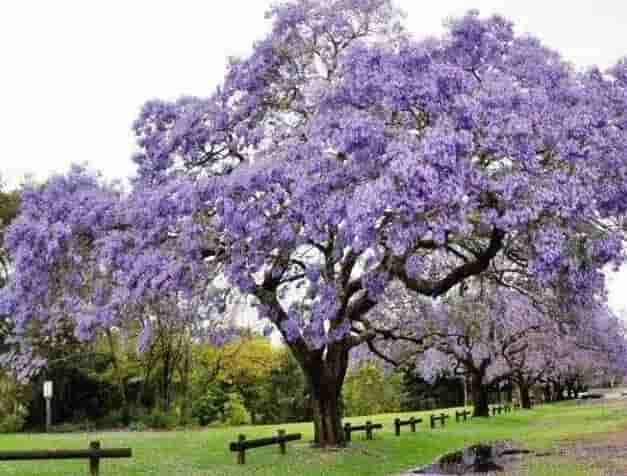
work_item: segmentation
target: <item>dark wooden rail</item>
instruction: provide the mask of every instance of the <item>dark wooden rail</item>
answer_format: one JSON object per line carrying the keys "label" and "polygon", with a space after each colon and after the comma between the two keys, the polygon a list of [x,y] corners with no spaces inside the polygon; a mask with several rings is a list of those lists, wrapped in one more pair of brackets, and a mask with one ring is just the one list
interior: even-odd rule
{"label": "dark wooden rail", "polygon": [[100,442],[95,441],[90,443],[89,449],[85,450],[43,450],[21,451],[4,451],[0,452],[0,461],[18,461],[41,460],[58,460],[81,459],[89,459],[90,463],[90,474],[93,476],[98,476],[100,467],[100,459],[109,458],[128,458],[132,457],[132,450],[128,448],[104,449],[100,448]]}
{"label": "dark wooden rail", "polygon": [[408,424],[411,428],[411,431],[415,433],[416,431],[416,426],[417,424],[422,422],[422,419],[417,419],[413,417],[412,417],[408,420],[403,421],[399,418],[395,419],[394,423],[395,427],[395,432],[396,436],[400,436],[400,430],[402,426],[407,426]]}
{"label": "dark wooden rail", "polygon": [[237,461],[238,464],[245,464],[245,452],[251,449],[274,445],[279,445],[281,455],[282,454],[286,454],[286,443],[288,442],[301,440],[302,436],[301,434],[286,434],[284,430],[278,430],[278,435],[274,437],[268,437],[251,440],[247,440],[245,435],[239,434],[237,442],[231,442],[229,447],[231,452],[238,452]]}
{"label": "dark wooden rail", "polygon": [[463,417],[463,421],[467,421],[468,416],[472,415],[471,414],[471,412],[467,410],[463,410],[465,411],[456,411],[455,414],[455,418],[457,423],[459,423],[461,417],[462,419]]}
{"label": "dark wooden rail", "polygon": [[373,430],[379,430],[383,428],[383,424],[373,424],[368,420],[365,425],[352,426],[350,423],[345,423],[344,428],[345,438],[347,442],[350,442],[352,438],[351,435],[354,432],[366,431],[366,440],[373,440]]}
{"label": "dark wooden rail", "polygon": [[430,428],[432,429],[436,428],[436,424],[439,420],[440,421],[441,425],[442,428],[443,426],[444,428],[446,419],[450,418],[451,417],[447,414],[441,413],[439,416],[433,415],[430,416]]}
{"label": "dark wooden rail", "polygon": [[499,406],[495,406],[493,407],[492,408],[492,415],[496,417],[497,411],[500,416],[503,410],[503,407]]}

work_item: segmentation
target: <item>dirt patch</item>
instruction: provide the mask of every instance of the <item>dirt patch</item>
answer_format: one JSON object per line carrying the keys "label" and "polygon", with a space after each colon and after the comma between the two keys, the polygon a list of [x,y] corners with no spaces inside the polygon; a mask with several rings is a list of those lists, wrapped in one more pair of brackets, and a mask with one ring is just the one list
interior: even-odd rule
{"label": "dirt patch", "polygon": [[606,434],[583,437],[576,441],[568,441],[560,443],[556,448],[556,452],[559,456],[559,458],[570,463],[575,463],[588,466],[595,469],[605,476],[623,476],[627,474],[627,428],[621,432]]}

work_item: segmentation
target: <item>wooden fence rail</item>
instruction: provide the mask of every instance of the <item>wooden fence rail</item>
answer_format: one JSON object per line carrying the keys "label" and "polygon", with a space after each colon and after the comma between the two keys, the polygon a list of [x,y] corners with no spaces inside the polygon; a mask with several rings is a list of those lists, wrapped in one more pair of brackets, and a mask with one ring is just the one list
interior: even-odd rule
{"label": "wooden fence rail", "polygon": [[432,429],[436,428],[436,422],[440,420],[441,426],[442,428],[443,426],[444,428],[446,419],[450,418],[449,414],[441,413],[439,416],[433,415],[430,416],[430,428]]}
{"label": "wooden fence rail", "polygon": [[95,441],[90,443],[89,449],[85,450],[49,450],[15,451],[4,451],[0,452],[0,461],[18,461],[41,460],[59,460],[82,459],[89,459],[91,476],[98,476],[100,468],[100,459],[115,458],[128,458],[132,457],[132,450],[128,448],[104,449],[100,448],[100,442]]}
{"label": "wooden fence rail", "polygon": [[394,423],[395,427],[395,432],[396,436],[400,436],[400,432],[401,426],[405,426],[409,425],[411,429],[411,431],[415,433],[416,431],[416,425],[422,422],[422,419],[417,419],[413,417],[412,417],[408,420],[403,421],[399,418],[395,419]]}
{"label": "wooden fence rail", "polygon": [[457,423],[459,423],[461,417],[465,423],[465,421],[467,421],[468,416],[472,415],[471,414],[471,412],[467,410],[463,410],[465,411],[456,411],[455,414],[455,418]]}
{"label": "wooden fence rail", "polygon": [[355,432],[366,431],[366,440],[373,440],[373,430],[379,430],[383,428],[383,424],[373,424],[368,420],[365,425],[352,426],[351,423],[345,423],[344,428],[345,438],[347,442],[350,442],[352,438],[351,434]]}
{"label": "wooden fence rail", "polygon": [[286,434],[284,430],[278,430],[278,435],[274,437],[268,437],[251,440],[247,440],[245,435],[239,434],[237,442],[231,442],[229,447],[231,452],[237,452],[237,464],[245,464],[245,452],[251,449],[274,445],[279,445],[281,455],[282,454],[286,454],[286,442],[301,440],[302,436],[301,434]]}
{"label": "wooden fence rail", "polygon": [[497,411],[500,416],[503,410],[503,407],[499,406],[495,406],[493,407],[492,408],[492,415],[496,417]]}

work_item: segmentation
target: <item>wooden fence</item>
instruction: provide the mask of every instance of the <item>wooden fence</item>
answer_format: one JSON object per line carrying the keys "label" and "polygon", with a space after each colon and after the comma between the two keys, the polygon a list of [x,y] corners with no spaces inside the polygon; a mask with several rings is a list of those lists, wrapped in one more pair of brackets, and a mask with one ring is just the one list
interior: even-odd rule
{"label": "wooden fence", "polygon": [[245,464],[246,458],[246,451],[251,449],[274,445],[279,445],[280,453],[284,455],[286,454],[286,443],[293,441],[301,440],[302,436],[301,434],[286,434],[284,430],[278,430],[278,435],[274,437],[261,438],[252,440],[247,440],[245,435],[241,434],[238,437],[238,442],[230,442],[230,451],[237,452],[237,464]]}
{"label": "wooden fence", "polygon": [[99,441],[92,441],[87,450],[38,450],[16,451],[4,451],[0,452],[0,461],[18,461],[41,460],[58,460],[85,459],[89,459],[90,476],[98,476],[100,473],[100,460],[111,458],[128,458],[132,457],[132,452],[131,448],[102,449]]}

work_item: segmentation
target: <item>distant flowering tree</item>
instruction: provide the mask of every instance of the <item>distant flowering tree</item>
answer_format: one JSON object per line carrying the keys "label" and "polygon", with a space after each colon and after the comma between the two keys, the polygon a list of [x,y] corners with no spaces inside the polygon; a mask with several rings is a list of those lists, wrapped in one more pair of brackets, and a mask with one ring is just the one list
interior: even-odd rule
{"label": "distant flowering tree", "polygon": [[434,381],[443,374],[463,375],[470,384],[470,392],[475,417],[489,417],[489,391],[498,387],[518,374],[531,372],[535,363],[531,358],[530,343],[539,336],[551,336],[558,339],[561,334],[553,332],[557,325],[543,309],[529,298],[507,288],[491,288],[478,292],[466,293],[463,297],[450,296],[443,302],[435,304],[423,303],[414,313],[419,317],[411,330],[406,324],[401,333],[400,328],[387,338],[403,344],[390,346],[385,339],[375,340],[371,344],[375,352],[386,358],[394,359],[401,365],[405,359],[416,358],[423,377],[428,381]]}
{"label": "distant flowering tree", "polygon": [[338,401],[352,349],[390,334],[368,320],[391,285],[428,298],[442,297],[474,276],[488,274],[509,287],[529,280],[539,287],[560,284],[569,304],[583,304],[603,291],[603,266],[620,262],[623,236],[619,222],[627,204],[626,62],[605,73],[593,69],[581,74],[534,38],[514,36],[512,25],[500,16],[482,20],[475,11],[449,24],[445,37],[418,41],[403,31],[391,0],[294,0],[271,9],[272,29],[247,58],[233,61],[221,87],[207,99],[183,98],[175,102],[154,101],[146,104],[134,127],[140,149],[134,160],[139,169],[130,194],[122,194],[80,170],[52,179],[45,188],[26,192],[20,219],[12,227],[7,241],[15,260],[16,279],[0,301],[0,311],[14,317],[18,334],[38,325],[52,332],[61,319],[72,319],[83,336],[128,317],[124,310],[172,295],[186,300],[222,273],[230,286],[255,299],[260,316],[267,318],[282,334],[309,381],[314,402],[316,441],[324,446],[344,444]]}
{"label": "distant flowering tree", "polygon": [[405,358],[417,358],[422,375],[427,381],[434,381],[443,374],[464,375],[469,381],[475,416],[489,416],[488,393],[509,380],[518,385],[521,407],[531,408],[530,390],[534,385],[544,382],[553,382],[560,392],[566,386],[572,394],[576,387],[593,378],[624,372],[627,367],[625,324],[601,304],[561,315],[555,313],[556,309],[506,288],[478,294],[467,294],[461,298],[448,298],[442,303],[430,306],[423,304],[418,311],[419,318],[411,331],[406,325],[401,333],[398,328],[395,335],[388,338],[397,344],[391,346],[383,339],[372,341],[371,346],[375,353],[388,360],[395,360],[400,366]]}
{"label": "distant flowering tree", "polygon": [[[561,400],[565,391],[572,397],[585,385],[598,384],[611,380],[615,375],[624,375],[627,367],[627,348],[626,331],[624,318],[613,313],[605,306],[599,306],[595,309],[588,309],[585,314],[573,317],[580,322],[576,326],[566,323],[567,336],[562,333],[559,339],[547,339],[540,348],[541,359],[546,366],[541,380],[552,387],[551,398]],[[560,328],[564,332],[564,325]]]}

